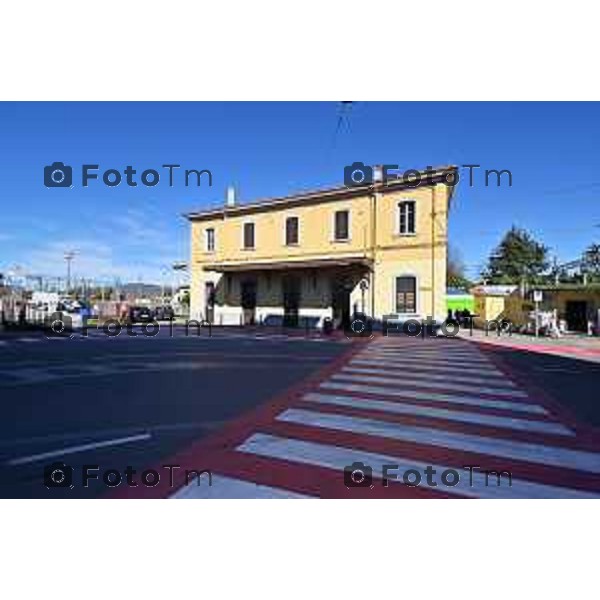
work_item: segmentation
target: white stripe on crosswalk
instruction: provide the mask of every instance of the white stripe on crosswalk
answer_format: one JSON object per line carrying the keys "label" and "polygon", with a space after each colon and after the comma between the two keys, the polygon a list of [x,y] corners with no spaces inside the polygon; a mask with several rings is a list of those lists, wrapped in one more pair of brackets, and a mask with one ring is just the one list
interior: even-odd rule
{"label": "white stripe on crosswalk", "polygon": [[367,376],[360,374],[355,374],[344,372],[333,374],[331,379],[348,381],[360,383],[374,383],[386,386],[410,386],[428,389],[488,394],[510,398],[527,398],[528,394],[521,390],[515,389],[508,390],[504,388],[476,385],[470,385],[448,382],[444,382],[420,380],[413,380],[412,374],[399,374],[395,377],[387,377],[372,375]]}
{"label": "white stripe on crosswalk", "polygon": [[[420,373],[410,372],[410,378],[415,380],[438,381],[469,384],[490,384],[507,389],[512,389],[516,387],[514,383],[506,378],[498,377],[497,380],[492,380],[488,377],[481,377],[471,376],[467,374],[459,374],[454,370],[446,374],[432,373]],[[377,368],[373,366],[361,366],[360,361],[352,361],[341,370],[345,372],[390,376],[397,372],[394,368]]]}
{"label": "white stripe on crosswalk", "polygon": [[[481,498],[596,498],[596,494],[555,486],[535,483],[512,478],[512,486],[504,476],[500,485],[496,485],[496,479],[492,474],[486,482],[486,476],[473,468],[472,486],[469,473],[461,468],[442,465],[430,465],[404,457],[378,454],[355,449],[279,437],[267,434],[256,433],[236,449],[251,454],[339,470],[341,479],[344,468],[354,462],[362,462],[372,468],[375,476],[382,474],[384,465],[396,465],[400,474],[412,469],[424,471],[429,465],[436,471],[435,475],[438,486],[429,489],[423,476],[420,488]],[[452,487],[441,484],[441,473],[449,468],[459,472],[460,479],[457,485]],[[499,464],[498,471],[505,470]],[[394,485],[394,480],[390,478],[390,484]]]}
{"label": "white stripe on crosswalk", "polygon": [[336,381],[326,381],[320,384],[320,388],[355,392],[414,399],[436,402],[443,402],[480,407],[495,408],[538,414],[548,414],[542,406],[521,401],[513,402],[507,400],[485,399],[475,396],[449,394],[409,389],[393,388],[362,384],[344,383]]}
{"label": "white stripe on crosswalk", "polygon": [[479,351],[452,351],[426,350],[415,348],[405,348],[401,347],[389,348],[384,348],[374,345],[366,349],[365,352],[370,352],[394,355],[395,354],[409,353],[412,355],[427,358],[457,359],[461,360],[466,359],[472,359],[484,361],[488,358]]}
{"label": "white stripe on crosswalk", "polygon": [[424,353],[437,353],[449,355],[460,354],[483,354],[483,352],[478,348],[472,345],[465,346],[445,345],[429,345],[420,343],[416,344],[384,344],[375,342],[369,346],[369,348],[390,351],[399,350],[397,351],[407,350]]}
{"label": "white stripe on crosswalk", "polygon": [[396,360],[371,358],[366,358],[358,355],[353,359],[352,363],[380,366],[391,368],[410,370],[410,369],[425,370],[429,372],[471,374],[478,375],[482,375],[499,378],[503,376],[502,372],[494,367],[472,367],[461,365],[458,367],[452,365],[442,364],[433,365],[419,361],[413,361],[409,359]]}
{"label": "white stripe on crosswalk", "polygon": [[443,365],[459,367],[463,365],[468,366],[493,366],[493,363],[487,359],[475,359],[471,358],[457,359],[453,359],[442,357],[426,357],[417,355],[413,353],[387,353],[366,351],[359,354],[360,356],[374,358],[396,360],[409,360],[425,364],[443,364]]}
{"label": "white stripe on crosswalk", "polygon": [[421,353],[410,350],[402,350],[392,351],[382,350],[375,348],[367,348],[361,352],[361,354],[391,358],[412,358],[420,360],[433,361],[441,361],[458,363],[469,362],[473,362],[477,364],[487,364],[493,362],[486,356],[475,354],[463,355],[454,357],[442,354]]}
{"label": "white stripe on crosswalk", "polygon": [[272,487],[221,475],[212,474],[212,485],[208,484],[207,480],[200,478],[199,483],[195,481],[181,488],[170,497],[173,499],[242,499],[246,498],[259,499],[306,499],[312,497],[280,488]]}
{"label": "white stripe on crosswalk", "polygon": [[426,427],[399,424],[371,419],[328,414],[300,409],[288,409],[278,416],[277,420],[374,436],[461,451],[474,452],[499,457],[526,461],[532,463],[561,467],[596,473],[600,473],[600,454],[586,451],[565,448],[448,431]]}
{"label": "white stripe on crosswalk", "polygon": [[538,421],[454,410],[434,407],[405,404],[397,401],[375,400],[350,396],[311,393],[307,393],[301,399],[310,402],[371,410],[404,415],[429,417],[465,423],[512,429],[517,430],[559,435],[574,436],[573,432],[559,423],[543,421]]}

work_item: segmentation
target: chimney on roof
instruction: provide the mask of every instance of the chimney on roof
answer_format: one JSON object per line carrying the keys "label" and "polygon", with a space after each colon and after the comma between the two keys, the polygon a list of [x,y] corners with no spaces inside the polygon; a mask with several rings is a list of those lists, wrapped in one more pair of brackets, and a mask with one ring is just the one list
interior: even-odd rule
{"label": "chimney on roof", "polygon": [[383,166],[381,165],[374,165],[373,168],[373,182],[376,183],[381,183],[383,180]]}
{"label": "chimney on roof", "polygon": [[234,186],[231,185],[227,187],[226,196],[226,206],[229,207],[234,207],[236,204],[236,192]]}

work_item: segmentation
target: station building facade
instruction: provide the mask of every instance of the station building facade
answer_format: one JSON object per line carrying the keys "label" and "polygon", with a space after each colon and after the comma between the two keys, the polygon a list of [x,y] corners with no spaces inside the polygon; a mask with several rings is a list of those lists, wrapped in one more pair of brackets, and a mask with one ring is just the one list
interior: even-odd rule
{"label": "station building facade", "polygon": [[446,317],[446,277],[448,212],[454,188],[449,184],[455,175],[455,167],[442,167],[423,175],[419,184],[394,179],[363,186],[329,188],[244,204],[229,198],[223,207],[187,214],[191,226],[190,295],[190,317],[221,325],[249,325],[258,323],[321,326],[325,318],[331,318],[336,326],[342,326],[358,311],[378,320],[435,317],[439,322]]}

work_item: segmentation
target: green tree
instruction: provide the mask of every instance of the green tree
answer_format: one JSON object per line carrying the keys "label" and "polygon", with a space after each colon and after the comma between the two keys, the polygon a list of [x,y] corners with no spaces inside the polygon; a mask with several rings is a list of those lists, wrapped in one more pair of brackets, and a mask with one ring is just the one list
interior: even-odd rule
{"label": "green tree", "polygon": [[532,235],[523,229],[513,226],[506,234],[489,259],[485,272],[485,276],[491,283],[510,284],[520,284],[523,288],[526,283],[537,281],[549,265],[548,260],[548,248],[534,239]]}

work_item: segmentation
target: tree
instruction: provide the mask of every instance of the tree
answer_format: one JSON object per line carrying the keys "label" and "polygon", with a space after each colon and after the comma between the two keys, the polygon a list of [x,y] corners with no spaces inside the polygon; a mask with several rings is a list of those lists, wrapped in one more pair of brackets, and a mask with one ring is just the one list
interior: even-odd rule
{"label": "tree", "polygon": [[600,275],[600,244],[591,244],[584,253],[582,259],[582,267],[585,272],[591,275],[595,278]]}
{"label": "tree", "polygon": [[536,281],[548,267],[548,248],[534,239],[527,231],[513,226],[506,234],[489,259],[485,274],[491,283],[520,284],[523,288],[525,283]]}
{"label": "tree", "polygon": [[447,286],[449,287],[467,290],[471,288],[473,284],[467,277],[465,266],[460,253],[456,247],[450,246],[448,251],[447,266]]}

